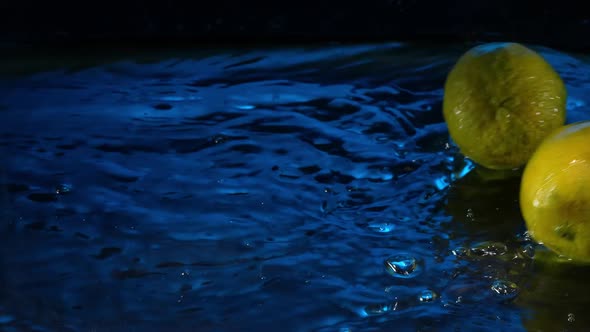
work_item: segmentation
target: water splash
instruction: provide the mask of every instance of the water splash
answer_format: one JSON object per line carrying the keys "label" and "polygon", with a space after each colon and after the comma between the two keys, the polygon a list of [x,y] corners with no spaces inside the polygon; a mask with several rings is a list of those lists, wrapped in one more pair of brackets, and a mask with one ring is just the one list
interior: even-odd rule
{"label": "water splash", "polygon": [[420,263],[421,264],[420,260],[410,255],[406,254],[400,254],[389,257],[384,263],[386,271],[391,275],[395,277],[404,278],[410,278],[416,276],[421,269]]}
{"label": "water splash", "polygon": [[[490,306],[486,296],[510,298],[511,284],[490,286],[490,278],[513,278],[521,284],[540,277],[530,266],[533,242],[513,232],[499,239],[478,208],[462,205],[458,216],[448,212],[449,191],[466,183],[475,166],[451,143],[441,110],[444,78],[459,55],[458,49],[390,44],[261,50],[225,50],[156,61],[128,61],[0,79],[0,152],[4,158],[0,175],[0,238],[1,326],[24,330],[125,330],[130,319],[138,330],[190,330],[199,325],[203,330],[277,330],[276,322],[288,321],[292,330],[334,331],[343,326],[352,330],[418,330],[428,321],[447,322],[450,316],[465,329],[522,330],[521,322],[489,321],[489,317],[518,315],[520,308]],[[567,78],[569,119],[585,119],[589,85],[586,65],[558,52],[544,51]],[[467,189],[466,198],[484,192],[502,197],[502,187],[479,183]],[[559,296],[578,278],[587,280],[585,273],[575,273],[553,286]],[[433,298],[448,298],[449,306],[419,305]],[[517,217],[498,220],[497,227],[523,224]],[[341,307],[352,308],[360,315],[352,319]],[[442,294],[422,293],[425,287],[441,290]],[[524,303],[543,303],[559,297],[548,297]],[[581,297],[570,290],[568,300]],[[403,319],[389,313],[403,311]],[[493,244],[467,245],[488,240]],[[469,223],[457,222],[467,216]]]}
{"label": "water splash", "polygon": [[487,241],[483,242],[477,244],[470,249],[470,252],[478,256],[498,256],[506,254],[508,252],[508,248],[505,243],[497,242],[491,242]]}
{"label": "water splash", "polygon": [[517,284],[513,282],[506,280],[495,280],[492,284],[490,288],[495,294],[505,297],[507,297],[511,298],[516,297],[519,291],[519,288]]}
{"label": "water splash", "polygon": [[396,227],[396,225],[392,223],[386,222],[373,222],[369,224],[369,227],[377,232],[382,233],[388,233],[393,231]]}

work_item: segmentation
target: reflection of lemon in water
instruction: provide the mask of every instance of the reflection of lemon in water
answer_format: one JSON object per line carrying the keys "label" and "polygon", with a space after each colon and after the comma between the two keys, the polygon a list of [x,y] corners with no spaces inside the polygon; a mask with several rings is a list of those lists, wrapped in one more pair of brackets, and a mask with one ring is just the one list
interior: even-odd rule
{"label": "reflection of lemon in water", "polygon": [[533,332],[544,331],[587,331],[590,324],[590,317],[586,314],[588,306],[587,294],[590,294],[590,285],[587,281],[587,277],[590,273],[590,265],[567,261],[558,257],[555,253],[540,249],[535,254],[533,268],[525,277],[527,281],[522,283],[523,286],[515,303],[530,314],[520,316],[527,331]]}
{"label": "reflection of lemon in water", "polygon": [[509,169],[523,166],[543,139],[551,132],[565,123],[566,89],[560,77],[546,61],[537,53],[519,44],[513,43],[492,43],[474,47],[461,57],[447,77],[444,94],[443,112],[452,138],[464,154],[483,166],[494,169]]}
{"label": "reflection of lemon in water", "polygon": [[590,121],[567,125],[554,132],[541,144],[528,163],[524,171],[521,185],[520,200],[521,210],[529,231],[532,237],[556,252],[578,261],[590,262]]}
{"label": "reflection of lemon in water", "polygon": [[476,168],[464,177],[455,181],[449,189],[445,211],[456,221],[448,224],[451,232],[459,234],[465,232],[470,239],[481,241],[494,241],[501,242],[513,237],[515,233],[521,231],[522,221],[518,203],[518,194],[520,186],[520,176],[508,176],[498,179],[488,179],[480,174],[482,167],[476,166]]}

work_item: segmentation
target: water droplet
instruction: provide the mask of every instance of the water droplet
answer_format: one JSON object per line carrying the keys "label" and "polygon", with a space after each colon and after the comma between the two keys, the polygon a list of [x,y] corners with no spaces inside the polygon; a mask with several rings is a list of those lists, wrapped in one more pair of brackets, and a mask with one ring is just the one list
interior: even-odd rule
{"label": "water droplet", "polygon": [[472,209],[470,208],[468,208],[466,212],[466,216],[470,221],[474,221],[475,219],[475,215]]}
{"label": "water droplet", "polygon": [[491,286],[491,290],[495,292],[495,293],[499,295],[512,297],[517,295],[519,289],[517,284],[506,280],[495,280]]}
{"label": "water droplet", "polygon": [[420,302],[424,302],[423,303],[427,302],[431,302],[438,298],[438,294],[431,290],[425,290],[423,291],[422,291],[419,297]]}
{"label": "water droplet", "polygon": [[479,256],[496,256],[505,254],[508,250],[507,246],[503,243],[499,242],[491,242],[485,241],[487,242],[482,242],[471,248],[471,252]]}
{"label": "water droplet", "polygon": [[364,309],[365,314],[371,316],[377,315],[381,315],[387,312],[391,311],[391,306],[388,304],[369,304],[371,305],[367,305]]}
{"label": "water droplet", "polygon": [[73,188],[71,184],[60,184],[56,186],[55,191],[56,194],[65,194],[69,193],[72,189]]}
{"label": "water droplet", "polygon": [[532,242],[532,239],[530,233],[527,231],[526,231],[521,234],[517,235],[518,240],[521,242]]}
{"label": "water droplet", "polygon": [[459,170],[455,172],[451,175],[451,179],[454,181],[460,179],[464,177],[468,174],[475,168],[475,164],[472,162],[466,159],[463,160],[464,164]]}
{"label": "water droplet", "polygon": [[393,276],[403,278],[409,278],[414,276],[419,270],[419,261],[414,257],[409,255],[403,254],[399,254],[401,255],[396,255],[389,258],[385,261],[385,265],[387,272]]}
{"label": "water droplet", "polygon": [[464,247],[457,247],[456,249],[452,250],[452,253],[454,256],[462,258],[463,257],[467,257],[469,254],[469,249]]}
{"label": "water droplet", "polygon": [[395,224],[390,223],[386,222],[382,222],[380,223],[373,223],[369,224],[369,227],[375,231],[378,232],[383,233],[387,233],[393,231],[395,228]]}
{"label": "water droplet", "polygon": [[442,177],[435,180],[434,183],[435,187],[439,190],[442,190],[446,188],[450,185],[448,178],[445,176],[446,177]]}
{"label": "water droplet", "polygon": [[569,313],[568,316],[568,322],[572,323],[575,322],[575,317],[573,313]]}
{"label": "water droplet", "polygon": [[535,248],[533,245],[529,244],[528,244],[524,246],[520,252],[520,256],[524,258],[531,259],[533,259],[535,255]]}

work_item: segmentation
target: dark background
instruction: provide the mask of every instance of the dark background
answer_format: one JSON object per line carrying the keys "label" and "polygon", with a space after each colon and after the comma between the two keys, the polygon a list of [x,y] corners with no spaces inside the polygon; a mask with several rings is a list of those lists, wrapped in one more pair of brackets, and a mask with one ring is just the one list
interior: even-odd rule
{"label": "dark background", "polygon": [[412,0],[336,1],[332,0],[300,1],[239,1],[235,0],[183,1],[164,0],[160,1],[72,1],[2,0],[0,6],[0,44],[5,49],[25,46],[86,47],[101,45],[127,45],[151,47],[166,45],[231,44],[277,44],[319,42],[360,42],[405,41],[461,42],[503,40],[534,43],[571,51],[586,51],[590,49],[590,11],[586,10],[585,1],[564,0],[560,1],[461,0],[431,1]]}

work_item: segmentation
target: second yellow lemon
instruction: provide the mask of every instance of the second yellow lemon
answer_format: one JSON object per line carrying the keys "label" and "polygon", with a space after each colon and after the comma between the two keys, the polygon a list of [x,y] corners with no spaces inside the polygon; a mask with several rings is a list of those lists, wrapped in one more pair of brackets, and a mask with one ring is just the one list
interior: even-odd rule
{"label": "second yellow lemon", "polygon": [[521,211],[526,222],[527,228],[532,237],[554,251],[578,262],[590,262],[590,121],[569,124],[551,134],[540,146],[528,163],[523,174],[521,185],[520,200]]}
{"label": "second yellow lemon", "polygon": [[566,89],[559,75],[543,57],[534,51],[520,44],[514,43],[491,43],[474,47],[461,57],[448,75],[444,89],[443,113],[451,137],[463,154],[485,167],[493,169],[511,169],[521,167],[526,163],[542,140],[565,123]]}

